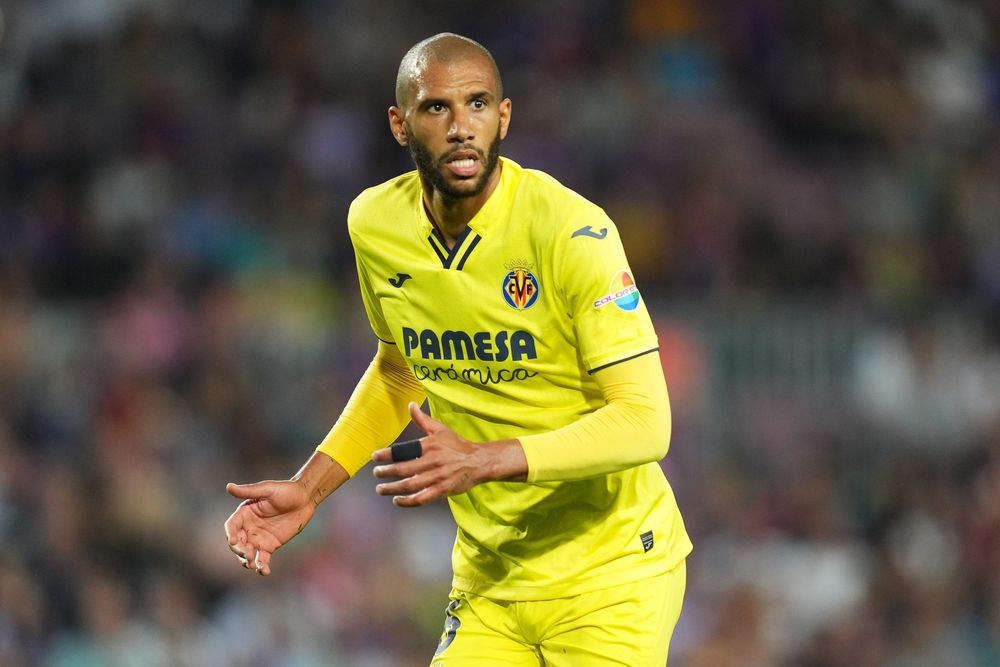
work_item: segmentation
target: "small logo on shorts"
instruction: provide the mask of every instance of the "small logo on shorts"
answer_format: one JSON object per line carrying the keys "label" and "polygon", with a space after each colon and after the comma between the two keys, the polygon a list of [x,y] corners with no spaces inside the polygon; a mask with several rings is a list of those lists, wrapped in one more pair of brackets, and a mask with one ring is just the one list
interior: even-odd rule
{"label": "small logo on shorts", "polygon": [[647,552],[653,548],[654,542],[653,531],[648,531],[640,535],[640,538],[645,552]]}

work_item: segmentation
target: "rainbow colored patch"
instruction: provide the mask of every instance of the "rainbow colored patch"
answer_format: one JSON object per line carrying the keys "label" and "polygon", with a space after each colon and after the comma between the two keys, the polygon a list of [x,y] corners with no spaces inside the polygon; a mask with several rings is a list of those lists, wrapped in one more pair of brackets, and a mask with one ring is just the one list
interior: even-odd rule
{"label": "rainbow colored patch", "polygon": [[593,308],[600,308],[610,303],[624,311],[634,311],[638,306],[641,299],[637,286],[629,273],[623,270],[618,272],[611,280],[608,293],[593,302]]}

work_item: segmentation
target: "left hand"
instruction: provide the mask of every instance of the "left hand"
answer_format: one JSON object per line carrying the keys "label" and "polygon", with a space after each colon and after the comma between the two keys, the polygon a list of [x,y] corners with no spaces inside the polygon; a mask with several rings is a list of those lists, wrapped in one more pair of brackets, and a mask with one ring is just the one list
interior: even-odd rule
{"label": "left hand", "polygon": [[373,453],[372,460],[383,465],[375,466],[373,473],[377,479],[398,478],[398,481],[381,483],[376,486],[377,494],[391,497],[396,506],[417,506],[424,505],[442,497],[464,493],[477,483],[486,480],[486,472],[489,468],[489,448],[463,439],[447,426],[424,413],[414,401],[408,407],[412,419],[427,435],[420,439],[423,454],[415,459],[393,463],[390,447],[379,449]]}

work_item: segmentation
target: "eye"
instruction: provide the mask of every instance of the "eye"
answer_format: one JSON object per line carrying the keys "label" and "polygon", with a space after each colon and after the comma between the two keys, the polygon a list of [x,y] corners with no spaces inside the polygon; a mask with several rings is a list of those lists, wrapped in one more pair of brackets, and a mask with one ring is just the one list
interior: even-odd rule
{"label": "eye", "polygon": [[472,103],[473,108],[477,109],[483,109],[487,106],[486,101],[480,98],[476,98]]}
{"label": "eye", "polygon": [[437,113],[441,113],[445,108],[444,104],[440,103],[431,103],[428,108],[430,112]]}

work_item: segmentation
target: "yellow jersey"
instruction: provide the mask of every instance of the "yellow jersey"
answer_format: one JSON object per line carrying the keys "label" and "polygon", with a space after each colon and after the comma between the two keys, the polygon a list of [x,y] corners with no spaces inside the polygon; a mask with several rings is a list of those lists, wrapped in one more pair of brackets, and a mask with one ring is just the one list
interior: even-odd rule
{"label": "yellow jersey", "polygon": [[[432,415],[472,442],[505,439],[555,430],[601,407],[605,402],[592,374],[601,368],[657,350],[657,337],[630,270],[615,225],[600,208],[543,173],[501,158],[499,185],[449,250],[423,206],[420,179],[415,170],[362,192],[349,208],[348,225],[355,251],[363,301],[376,337],[397,347],[424,388]],[[453,554],[454,588],[479,595],[512,600],[559,598],[637,580],[672,569],[691,549],[674,496],[658,464],[650,463],[613,473],[569,481],[484,483],[448,500],[458,527]],[[628,447],[628,443],[607,442],[607,448]]]}

